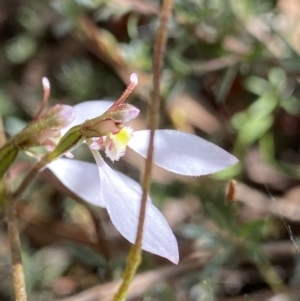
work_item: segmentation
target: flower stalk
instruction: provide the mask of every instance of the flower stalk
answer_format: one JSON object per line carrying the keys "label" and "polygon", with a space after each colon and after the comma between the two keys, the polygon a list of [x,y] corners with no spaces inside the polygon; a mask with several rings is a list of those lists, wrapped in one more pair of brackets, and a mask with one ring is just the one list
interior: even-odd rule
{"label": "flower stalk", "polygon": [[130,252],[127,259],[126,267],[124,272],[123,281],[118,291],[114,297],[114,301],[124,301],[126,298],[130,284],[141,262],[143,230],[147,203],[147,198],[149,191],[151,182],[152,164],[154,148],[154,139],[155,131],[158,126],[159,120],[160,94],[160,87],[161,69],[162,69],[167,39],[167,31],[168,21],[171,15],[173,2],[172,0],[164,0],[160,16],[160,23],[156,37],[154,46],[155,48],[153,60],[153,83],[148,110],[148,117],[150,133],[147,158],[142,183],[142,194],[141,205],[139,215],[139,220],[135,243],[131,248]]}
{"label": "flower stalk", "polygon": [[[7,177],[3,176],[3,178],[0,178],[0,202],[1,204],[5,203],[5,208],[7,223],[8,233],[10,248],[12,264],[13,286],[14,286],[15,300],[18,301],[25,301],[27,300],[25,280],[24,272],[22,262],[20,241],[18,227],[18,223],[16,213],[16,209],[14,199],[11,198],[8,189],[10,187],[7,180]],[[0,147],[5,143],[5,137],[2,125],[2,120],[0,116]]]}
{"label": "flower stalk", "polygon": [[[10,246],[12,265],[13,283],[14,287],[15,299],[17,301],[25,301],[27,300],[25,280],[21,254],[21,250],[19,234],[18,224],[16,212],[16,203],[12,197],[8,197],[8,193],[9,192],[5,193],[6,197],[5,205],[7,222],[8,234]],[[5,185],[6,187],[9,185]]]}

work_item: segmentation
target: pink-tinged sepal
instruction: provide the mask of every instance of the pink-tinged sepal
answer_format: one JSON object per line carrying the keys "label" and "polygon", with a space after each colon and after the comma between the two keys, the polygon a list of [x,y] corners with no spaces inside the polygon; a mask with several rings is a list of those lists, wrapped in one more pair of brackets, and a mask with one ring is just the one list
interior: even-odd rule
{"label": "pink-tinged sepal", "polygon": [[123,128],[125,124],[134,118],[139,114],[139,110],[131,105],[126,104],[122,104],[115,107],[113,107],[100,116],[92,119],[87,120],[82,124],[81,128],[81,132],[83,136],[87,138],[107,136],[111,134],[115,135]]}
{"label": "pink-tinged sepal", "polygon": [[129,122],[135,118],[139,115],[140,110],[133,106],[129,104],[122,104],[118,105],[111,108],[102,116],[105,116],[112,119],[116,122],[118,123],[125,124]]}
{"label": "pink-tinged sepal", "polygon": [[61,129],[66,127],[72,122],[75,117],[75,112],[72,106],[57,104],[46,112],[45,114],[41,116],[41,120],[42,120],[48,124],[50,128],[57,130],[61,130]]}

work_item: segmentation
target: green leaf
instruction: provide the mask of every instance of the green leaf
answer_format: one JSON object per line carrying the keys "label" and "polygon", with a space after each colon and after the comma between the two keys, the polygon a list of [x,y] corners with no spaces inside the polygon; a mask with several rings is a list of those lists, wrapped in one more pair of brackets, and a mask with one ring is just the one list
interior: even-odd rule
{"label": "green leaf", "polygon": [[248,119],[241,128],[239,134],[239,138],[242,143],[246,145],[250,145],[256,141],[261,137],[269,130],[273,123],[273,117],[272,115],[269,115],[265,116],[252,116],[254,117]]}

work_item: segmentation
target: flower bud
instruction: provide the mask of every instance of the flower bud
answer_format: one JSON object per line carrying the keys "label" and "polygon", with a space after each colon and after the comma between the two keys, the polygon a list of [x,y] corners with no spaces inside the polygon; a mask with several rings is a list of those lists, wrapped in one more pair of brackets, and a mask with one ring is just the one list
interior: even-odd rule
{"label": "flower bud", "polygon": [[70,151],[78,146],[83,140],[84,139],[80,131],[80,126],[74,126],[61,138],[58,144],[50,155],[50,157],[49,157],[51,161],[61,156],[65,153]]}
{"label": "flower bud", "polygon": [[58,137],[60,134],[60,130],[65,127],[71,123],[75,116],[75,111],[71,106],[58,104],[53,107],[47,112],[39,118],[28,125],[24,130],[17,134],[14,138],[14,143],[21,149],[27,149],[31,147],[40,146],[44,145],[48,143],[49,139]]}
{"label": "flower bud", "polygon": [[41,116],[40,121],[41,122],[45,122],[48,126],[48,127],[52,129],[59,130],[67,126],[71,123],[75,116],[75,112],[72,106],[57,104],[49,110],[43,115]]}

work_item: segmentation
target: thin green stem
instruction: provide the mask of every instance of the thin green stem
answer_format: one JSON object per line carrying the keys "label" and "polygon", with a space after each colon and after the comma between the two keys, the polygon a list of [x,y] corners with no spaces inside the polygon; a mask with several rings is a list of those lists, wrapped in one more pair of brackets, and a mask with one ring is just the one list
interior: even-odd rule
{"label": "thin green stem", "polygon": [[[18,223],[16,213],[15,203],[13,199],[9,197],[10,192],[9,178],[5,175],[0,181],[0,199],[5,203],[5,207],[10,248],[12,263],[12,267],[13,283],[16,301],[25,301],[27,300],[25,280],[24,272],[22,262],[20,241],[19,236]],[[2,120],[0,116],[0,146],[5,145],[5,136],[2,124]]]}
{"label": "thin green stem", "polygon": [[127,295],[130,284],[141,261],[141,249],[145,216],[147,201],[147,194],[148,196],[151,181],[152,165],[154,146],[154,137],[155,131],[158,126],[159,120],[160,94],[160,81],[167,39],[167,29],[168,21],[171,15],[173,2],[172,0],[165,0],[163,3],[160,18],[160,23],[155,42],[155,47],[153,61],[153,84],[148,111],[148,117],[150,132],[148,151],[146,163],[142,183],[142,188],[143,190],[141,204],[139,215],[139,221],[135,244],[132,247],[128,257],[126,267],[124,272],[123,281],[118,291],[114,297],[114,301],[124,301]]}
{"label": "thin green stem", "polygon": [[10,246],[12,262],[12,267],[13,281],[15,296],[15,301],[25,301],[27,300],[25,280],[24,272],[22,262],[20,241],[19,234],[18,223],[16,213],[16,208],[14,199],[7,197],[5,204],[6,209],[6,213],[8,232]]}
{"label": "thin green stem", "polygon": [[[27,301],[26,293],[25,280],[23,268],[20,248],[20,244],[17,220],[16,216],[15,207],[15,202],[25,190],[33,179],[34,179],[40,170],[53,160],[51,156],[52,155],[54,160],[57,156],[53,153],[49,153],[42,157],[40,161],[35,164],[30,171],[25,177],[15,192],[11,196],[9,191],[7,191],[8,183],[4,183],[5,178],[0,184],[0,197],[3,196],[8,199],[5,200],[6,208],[6,213],[8,222],[8,231],[11,250],[12,261],[13,267],[13,274],[15,295],[16,301]],[[67,151],[69,147],[65,147],[67,148],[63,150]]]}
{"label": "thin green stem", "polygon": [[49,156],[47,153],[40,161],[36,163],[25,177],[17,189],[12,195],[14,199],[17,199],[25,190],[33,179],[35,178],[39,171],[49,163],[50,163]]}
{"label": "thin green stem", "polygon": [[275,293],[279,293],[285,290],[286,288],[284,283],[276,270],[268,261],[263,261],[265,262],[260,262],[259,264],[255,263],[255,264],[261,275],[262,275],[266,282]]}

